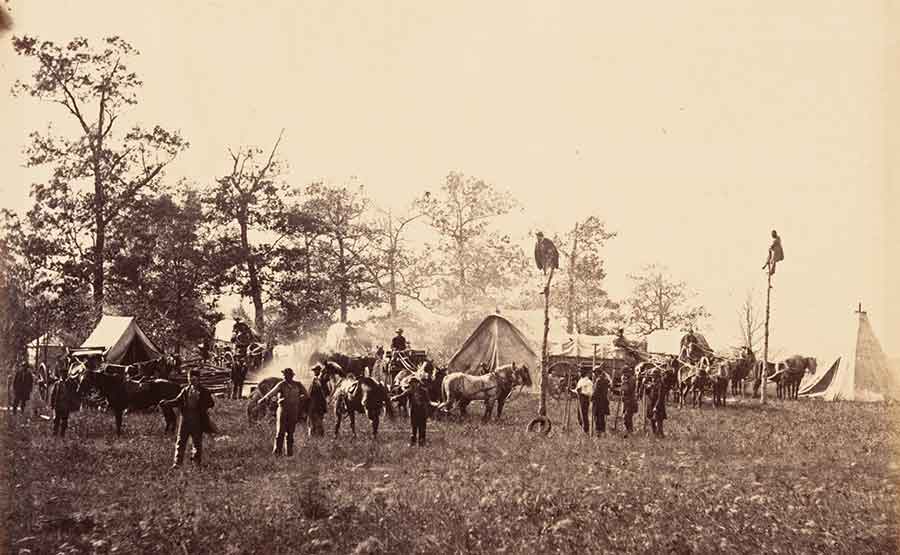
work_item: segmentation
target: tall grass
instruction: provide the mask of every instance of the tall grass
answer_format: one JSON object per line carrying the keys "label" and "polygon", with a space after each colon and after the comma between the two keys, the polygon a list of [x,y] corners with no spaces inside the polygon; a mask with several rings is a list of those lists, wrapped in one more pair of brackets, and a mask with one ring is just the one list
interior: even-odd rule
{"label": "tall grass", "polygon": [[408,421],[384,422],[379,443],[371,443],[365,418],[358,419],[359,437],[300,441],[295,458],[276,458],[271,455],[272,427],[245,423],[244,402],[219,400],[214,414],[223,434],[207,440],[205,468],[170,471],[174,438],[162,435],[163,421],[158,414],[126,415],[125,436],[115,440],[112,415],[90,412],[74,413],[66,440],[53,439],[48,421],[4,414],[5,551],[39,553],[374,553],[548,552],[687,553],[897,553],[897,423],[900,412],[896,407],[842,403],[777,402],[764,409],[749,404],[719,409],[670,409],[666,439],[612,434],[598,440],[560,431],[558,422],[550,437],[528,435],[523,427],[535,410],[536,400],[526,395],[518,397],[499,423],[482,424],[474,414],[467,422],[430,422],[427,448],[407,448]]}

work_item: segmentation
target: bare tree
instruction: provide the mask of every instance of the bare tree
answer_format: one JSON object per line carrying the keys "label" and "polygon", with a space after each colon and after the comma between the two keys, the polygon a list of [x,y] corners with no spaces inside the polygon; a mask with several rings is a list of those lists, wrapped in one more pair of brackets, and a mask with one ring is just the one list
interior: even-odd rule
{"label": "bare tree", "polygon": [[646,334],[658,329],[678,329],[696,325],[701,320],[706,318],[710,315],[702,305],[690,305],[689,302],[694,295],[688,288],[685,282],[673,280],[666,268],[658,265],[650,265],[643,268],[641,274],[629,275],[634,284],[632,295],[626,302],[630,310],[629,320],[639,333]]}
{"label": "bare tree", "polygon": [[755,353],[755,346],[763,329],[764,322],[760,315],[760,311],[754,303],[752,289],[747,293],[744,301],[738,311],[742,345],[748,348]]}

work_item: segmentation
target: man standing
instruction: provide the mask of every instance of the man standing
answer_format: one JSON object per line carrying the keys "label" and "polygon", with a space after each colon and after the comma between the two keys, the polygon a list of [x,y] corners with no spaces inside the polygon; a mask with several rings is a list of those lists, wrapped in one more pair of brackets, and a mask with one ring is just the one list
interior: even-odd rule
{"label": "man standing", "polygon": [[633,432],[633,416],[638,410],[636,398],[636,386],[633,368],[624,368],[622,376],[622,407],[626,431],[623,437],[627,438],[629,434]]}
{"label": "man standing", "polygon": [[258,405],[266,402],[270,397],[277,396],[276,433],[273,449],[273,454],[280,457],[285,449],[285,439],[287,456],[292,456],[294,452],[294,432],[299,418],[302,400],[306,397],[306,392],[301,384],[293,380],[294,372],[291,368],[286,368],[282,371],[283,380],[278,383],[265,395],[257,401]]}
{"label": "man standing", "polygon": [[66,378],[62,373],[58,373],[49,388],[49,404],[53,412],[53,436],[64,437],[68,424],[68,420],[72,407],[72,402],[71,393]]}
{"label": "man standing", "polygon": [[172,469],[179,467],[183,461],[188,437],[190,437],[192,444],[192,452],[191,459],[195,466],[200,466],[202,457],[202,442],[204,432],[213,432],[208,412],[214,405],[214,401],[210,392],[204,386],[194,383],[192,369],[187,369],[187,384],[174,399],[161,401],[159,406],[175,406],[180,408],[180,413],[175,450],[175,456]]}
{"label": "man standing", "polygon": [[411,447],[417,444],[421,447],[425,445],[427,421],[431,411],[430,399],[427,386],[414,374],[408,381],[406,385],[406,389],[401,393],[391,398],[388,402],[398,402],[405,398],[408,399],[411,430],[409,445]]}
{"label": "man standing", "polygon": [[645,396],[645,417],[651,422],[651,429],[654,435],[660,437],[664,437],[663,428],[663,420],[667,417],[666,413],[665,400],[666,392],[664,388],[663,377],[659,369],[655,367],[649,374],[644,388]]}
{"label": "man standing", "polygon": [[241,399],[242,397],[243,385],[246,378],[247,370],[246,359],[242,357],[236,358],[232,367],[231,376],[232,388],[230,398],[233,399]]}
{"label": "man standing", "polygon": [[322,384],[320,375],[321,365],[317,365],[312,368],[314,376],[309,391],[310,400],[308,410],[308,433],[310,437],[315,436],[320,437],[324,436],[324,431],[323,422],[324,416],[327,411],[327,398],[324,387]]}
{"label": "man standing", "polygon": [[605,434],[606,424],[606,417],[609,413],[609,401],[608,397],[609,385],[609,381],[608,377],[603,371],[601,366],[597,366],[593,368],[594,380],[592,386],[592,398],[591,400],[595,435],[600,436]]}
{"label": "man standing", "polygon": [[23,361],[16,371],[13,380],[13,412],[19,409],[24,413],[33,388],[33,377],[28,366],[28,363]]}
{"label": "man standing", "polygon": [[761,267],[764,269],[768,269],[769,275],[774,275],[776,264],[784,259],[783,249],[780,236],[778,235],[776,229],[771,231],[772,242],[769,249],[766,263]]}
{"label": "man standing", "polygon": [[593,384],[589,376],[589,371],[584,367],[580,372],[581,375],[575,387],[572,391],[577,394],[580,423],[585,434],[590,434],[589,408],[591,399],[593,394]]}

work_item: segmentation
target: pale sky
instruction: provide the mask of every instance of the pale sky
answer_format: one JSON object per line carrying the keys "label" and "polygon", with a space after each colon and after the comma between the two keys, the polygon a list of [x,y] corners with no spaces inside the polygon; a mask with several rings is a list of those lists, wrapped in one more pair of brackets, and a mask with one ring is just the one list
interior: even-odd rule
{"label": "pale sky", "polygon": [[[172,179],[185,175],[206,183],[227,170],[227,147],[250,143],[268,148],[282,127],[286,129],[282,153],[291,168],[290,181],[299,185],[316,178],[342,181],[355,174],[380,203],[399,207],[424,190],[437,188],[446,172],[457,169],[509,190],[522,202],[523,212],[503,222],[530,249],[529,229],[563,233],[578,219],[597,214],[619,235],[606,249],[607,290],[615,300],[628,295],[628,274],[653,261],[667,265],[675,276],[688,282],[715,317],[705,327],[717,347],[736,342],[738,307],[751,287],[762,303],[765,287],[764,261],[772,227],[782,235],[787,258],[776,274],[772,317],[773,343],[782,351],[829,355],[842,345],[857,302],[862,301],[886,351],[900,354],[900,308],[894,295],[889,331],[887,256],[898,243],[887,240],[889,170],[887,108],[889,65],[885,2],[707,1],[626,5],[616,2],[452,2],[128,2],[20,0],[12,3],[15,32],[63,42],[79,34],[91,39],[120,34],[142,53],[132,65],[146,84],[130,120],[180,129],[192,145],[167,172]],[[9,96],[0,94],[0,121],[5,122],[0,151],[3,205],[21,209],[27,205],[27,185],[37,177],[19,166],[27,132],[66,117],[59,108]],[[0,89],[31,72],[13,53],[7,35],[0,48]]]}

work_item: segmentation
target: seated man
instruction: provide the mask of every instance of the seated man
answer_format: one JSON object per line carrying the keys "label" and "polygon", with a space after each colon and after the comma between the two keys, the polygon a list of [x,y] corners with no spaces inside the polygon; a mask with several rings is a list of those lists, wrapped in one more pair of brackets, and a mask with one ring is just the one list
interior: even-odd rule
{"label": "seated man", "polygon": [[400,328],[396,330],[396,336],[392,340],[391,345],[391,349],[396,352],[406,351],[408,347],[408,343],[406,339],[403,335],[404,329]]}

